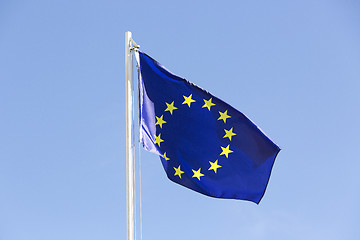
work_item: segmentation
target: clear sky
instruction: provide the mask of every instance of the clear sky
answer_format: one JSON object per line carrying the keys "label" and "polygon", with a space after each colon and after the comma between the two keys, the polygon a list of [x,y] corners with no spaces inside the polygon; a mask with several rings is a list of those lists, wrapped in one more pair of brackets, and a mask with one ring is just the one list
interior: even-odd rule
{"label": "clear sky", "polygon": [[130,30],[142,50],[157,60],[174,73],[186,78],[237,108],[251,119],[283,149],[276,160],[266,193],[260,205],[245,201],[216,199],[204,196],[169,181],[156,155],[141,150],[142,167],[143,239],[171,240],[196,239],[300,239],[340,239],[351,240],[360,239],[360,180],[359,171],[360,127],[360,2],[355,0],[235,1],[118,1],[68,0],[38,1],[0,0],[0,240],[55,240],[102,239],[113,240],[126,239],[125,159],[125,111],[124,34]]}

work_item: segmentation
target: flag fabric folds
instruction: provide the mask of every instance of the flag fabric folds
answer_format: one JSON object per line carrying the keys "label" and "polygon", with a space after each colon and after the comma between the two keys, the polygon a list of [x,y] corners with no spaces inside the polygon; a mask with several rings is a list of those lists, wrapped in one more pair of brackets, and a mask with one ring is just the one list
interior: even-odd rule
{"label": "flag fabric folds", "polygon": [[203,194],[214,197],[220,198],[248,200],[259,204],[263,196],[268,183],[273,165],[280,148],[267,137],[256,125],[243,114],[223,101],[185,79],[173,74],[145,53],[137,52],[140,64],[139,84],[140,98],[140,127],[142,142],[145,149],[159,155],[163,166],[169,179],[179,184]]}

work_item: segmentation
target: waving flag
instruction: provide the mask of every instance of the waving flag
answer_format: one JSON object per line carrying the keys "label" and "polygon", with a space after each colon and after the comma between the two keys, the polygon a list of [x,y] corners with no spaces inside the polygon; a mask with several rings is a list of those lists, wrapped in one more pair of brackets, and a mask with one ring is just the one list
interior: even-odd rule
{"label": "waving flag", "polygon": [[267,137],[253,122],[240,112],[221,100],[186,80],[171,73],[155,60],[139,51],[140,67],[139,83],[140,89],[140,116],[142,140],[145,149],[158,154],[169,179],[179,184],[203,194],[214,197],[221,198],[248,200],[259,203],[266,189],[274,162],[280,148]]}

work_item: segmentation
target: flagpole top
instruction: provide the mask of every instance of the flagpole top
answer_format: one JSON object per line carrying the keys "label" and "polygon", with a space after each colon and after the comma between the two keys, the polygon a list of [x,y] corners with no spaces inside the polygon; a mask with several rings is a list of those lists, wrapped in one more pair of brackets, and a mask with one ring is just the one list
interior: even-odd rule
{"label": "flagpole top", "polygon": [[140,45],[138,45],[132,38],[132,33],[130,31],[126,31],[128,32],[125,32],[126,39],[128,39],[129,50],[132,51],[134,51],[132,50],[138,51],[139,47],[140,49]]}

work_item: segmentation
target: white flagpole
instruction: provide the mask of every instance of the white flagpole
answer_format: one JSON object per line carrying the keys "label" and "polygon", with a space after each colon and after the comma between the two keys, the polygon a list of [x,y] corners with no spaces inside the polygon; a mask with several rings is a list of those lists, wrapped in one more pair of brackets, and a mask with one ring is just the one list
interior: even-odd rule
{"label": "white flagpole", "polygon": [[134,171],[133,160],[133,142],[132,144],[133,134],[133,108],[132,87],[131,64],[131,45],[132,33],[128,31],[125,34],[125,69],[126,91],[126,193],[127,215],[127,240],[134,240],[134,226],[135,222],[134,211],[134,179],[133,175]]}

